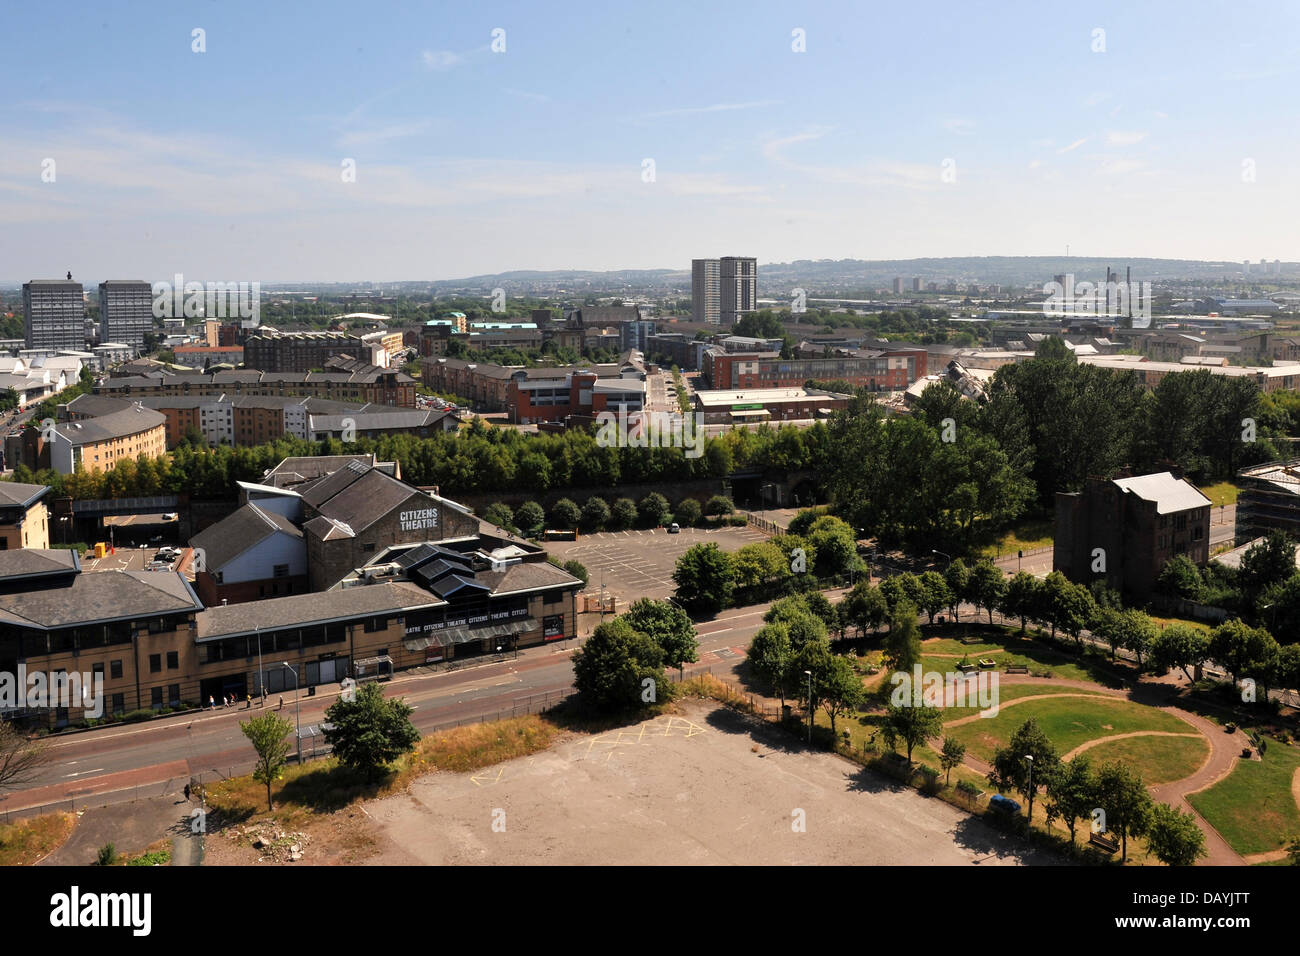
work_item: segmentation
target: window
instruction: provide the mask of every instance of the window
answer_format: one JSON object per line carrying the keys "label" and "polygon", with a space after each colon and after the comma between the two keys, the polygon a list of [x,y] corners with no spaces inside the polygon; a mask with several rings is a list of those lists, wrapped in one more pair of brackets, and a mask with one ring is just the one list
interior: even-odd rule
{"label": "window", "polygon": [[286,564],[279,564],[274,566],[273,571],[273,577],[278,578],[283,578],[289,576],[289,566]]}
{"label": "window", "polygon": [[92,677],[98,675],[101,679],[105,670],[103,662],[98,662],[93,664],[92,669]]}
{"label": "window", "polygon": [[155,709],[160,709],[163,705],[163,688],[159,686],[151,688],[151,706]]}
{"label": "window", "polygon": [[118,715],[123,713],[125,709],[123,693],[116,693],[111,696],[111,714]]}
{"label": "window", "polygon": [[149,665],[151,673],[156,673],[162,671],[162,663],[161,654],[151,654],[149,657]]}
{"label": "window", "polygon": [[167,669],[178,669],[179,665],[178,660],[178,651],[167,651]]}
{"label": "window", "polygon": [[181,704],[180,688],[180,683],[168,684],[167,692],[167,699],[170,706],[175,707]]}

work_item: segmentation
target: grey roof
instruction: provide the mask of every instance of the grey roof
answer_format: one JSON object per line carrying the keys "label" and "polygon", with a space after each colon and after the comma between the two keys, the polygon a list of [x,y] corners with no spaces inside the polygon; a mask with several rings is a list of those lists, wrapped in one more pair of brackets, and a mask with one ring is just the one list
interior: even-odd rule
{"label": "grey roof", "polygon": [[1171,472],[1163,472],[1124,479],[1117,479],[1113,482],[1124,491],[1132,492],[1142,499],[1155,502],[1158,514],[1165,514],[1207,506],[1211,504],[1210,500],[1186,480],[1175,478]]}
{"label": "grey roof", "polygon": [[50,486],[20,483],[6,480],[0,480],[0,507],[28,507],[50,491]]}
{"label": "grey roof", "polygon": [[198,624],[197,641],[201,642],[217,638],[297,626],[307,626],[379,614],[441,606],[446,603],[427,591],[405,582],[390,582],[258,601],[207,609],[196,616]]}
{"label": "grey roof", "polygon": [[476,575],[477,579],[489,585],[494,595],[561,586],[566,587],[581,587],[581,580],[547,561],[523,561],[506,566],[505,571],[485,571]]}
{"label": "grey roof", "polygon": [[[410,498],[421,498],[432,503],[433,499],[409,485],[375,469],[368,469],[365,473],[357,477],[319,503],[312,500],[318,488],[313,487],[304,497],[322,516],[347,525],[355,532],[360,532]],[[336,475],[322,480],[322,485],[335,479]]]}
{"label": "grey roof", "polygon": [[310,420],[310,428],[315,431],[339,431],[345,428],[345,422],[351,420],[358,431],[366,431],[424,427],[438,422],[452,414],[446,410],[402,409],[383,407],[382,411],[371,404],[375,411],[360,410],[350,414],[314,414],[314,408]]}
{"label": "grey roof", "polygon": [[77,574],[68,578],[66,586],[35,589],[13,594],[0,595],[0,615],[10,623],[49,629],[122,619],[139,619],[161,614],[201,610],[202,605],[178,573],[147,571],[105,571]]}
{"label": "grey roof", "polygon": [[287,518],[276,512],[259,508],[251,502],[240,507],[220,521],[206,528],[190,540],[190,546],[204,551],[204,568],[209,571],[219,570],[235,558],[277,533],[284,533],[296,539],[302,539],[303,532]]}
{"label": "grey roof", "polygon": [[73,549],[40,549],[25,548],[0,551],[0,582],[34,576],[74,572],[80,569],[79,555]]}
{"label": "grey roof", "polygon": [[129,409],[133,403],[129,400],[102,395],[90,394],[84,394],[77,397],[67,404],[70,413],[88,418],[94,418]]}
{"label": "grey roof", "polygon": [[374,461],[373,455],[335,455],[337,456],[291,457],[284,459],[264,475],[264,483],[278,487],[284,487],[310,481],[332,473],[343,467],[350,461],[357,461],[370,464]]}
{"label": "grey roof", "polygon": [[132,404],[129,408],[88,420],[62,423],[55,426],[57,433],[74,445],[105,441],[120,438],[152,428],[165,425],[166,419],[164,415],[156,411]]}

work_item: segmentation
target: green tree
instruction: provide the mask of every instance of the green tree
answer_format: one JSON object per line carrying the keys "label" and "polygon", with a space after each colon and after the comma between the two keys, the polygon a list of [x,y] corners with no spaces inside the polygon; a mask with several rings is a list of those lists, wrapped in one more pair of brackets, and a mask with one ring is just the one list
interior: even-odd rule
{"label": "green tree", "polygon": [[580,524],[583,529],[589,532],[599,531],[610,521],[611,511],[607,503],[601,497],[593,496],[588,498],[582,507]]}
{"label": "green tree", "polygon": [[1195,601],[1201,597],[1204,587],[1201,574],[1195,563],[1186,555],[1180,554],[1166,561],[1157,580],[1156,588],[1159,593],[1188,600]]}
{"label": "green tree", "polygon": [[997,749],[992,762],[993,768],[987,778],[1001,793],[1013,788],[1028,801],[1027,819],[1032,819],[1032,810],[1036,788],[1046,784],[1059,770],[1061,761],[1056,750],[1035,719],[1030,718],[1014,732],[1007,747]]}
{"label": "green tree", "polygon": [[650,636],[659,646],[662,652],[664,667],[678,667],[681,672],[685,663],[698,661],[698,644],[696,628],[683,609],[668,601],[660,601],[641,597],[629,607],[622,618],[635,629]]}
{"label": "green tree", "polygon": [[785,624],[776,623],[763,625],[756,633],[747,652],[747,660],[759,677],[773,688],[784,706],[788,690],[794,678],[793,667],[795,653]]}
{"label": "green tree", "polygon": [[940,764],[945,773],[945,786],[950,784],[951,770],[962,764],[966,751],[966,746],[955,738],[944,737],[940,754]]}
{"label": "green tree", "polygon": [[1199,859],[1207,855],[1205,836],[1192,814],[1183,812],[1174,807],[1161,803],[1155,803],[1152,808],[1147,837],[1148,847],[1155,856],[1169,866],[1192,866]]}
{"label": "green tree", "polygon": [[860,632],[878,629],[887,618],[888,610],[885,600],[878,588],[872,586],[868,580],[862,579],[855,583],[854,587],[846,594],[839,607],[844,621],[858,628]]}
{"label": "green tree", "polygon": [[927,613],[929,623],[934,624],[934,616],[952,603],[952,595],[944,576],[934,571],[926,571],[920,577],[922,597],[920,607]]}
{"label": "green tree", "polygon": [[1152,800],[1140,776],[1131,770],[1123,763],[1117,761],[1103,765],[1098,773],[1096,793],[1098,806],[1105,811],[1106,828],[1120,836],[1122,848],[1121,861],[1127,860],[1127,840],[1129,836],[1142,837],[1148,830],[1152,808]]}
{"label": "green tree", "polygon": [[1148,655],[1159,632],[1157,626],[1150,616],[1140,610],[1129,608],[1120,613],[1121,628],[1120,639],[1121,646],[1135,655],[1139,671],[1143,668],[1144,657]]}
{"label": "green tree", "polygon": [[1249,601],[1269,588],[1282,583],[1296,573],[1295,555],[1296,543],[1284,531],[1274,530],[1263,540],[1249,547],[1242,556],[1237,581]]}
{"label": "green tree", "polygon": [[577,528],[581,519],[581,511],[575,502],[568,498],[562,498],[553,504],[551,508],[551,520],[555,528],[566,530]]}
{"label": "green tree", "polygon": [[290,748],[288,737],[293,728],[292,724],[274,712],[269,711],[240,724],[241,730],[253,745],[258,756],[252,779],[265,785],[268,799],[268,811],[274,810],[272,795],[272,783],[282,777]]}
{"label": "green tree", "polygon": [[1019,618],[1021,623],[1020,632],[1025,633],[1027,621],[1037,614],[1041,598],[1039,580],[1029,572],[1020,571],[1008,581],[1001,607],[1002,611],[1009,616]]}
{"label": "green tree", "polygon": [[734,587],[734,573],[730,556],[720,550],[715,543],[693,545],[678,560],[674,570],[675,596],[691,613],[714,614],[729,604]]}
{"label": "green tree", "polygon": [[1251,648],[1254,630],[1239,619],[1232,619],[1214,628],[1211,632],[1208,649],[1208,656],[1227,670],[1232,677],[1234,684],[1245,674],[1251,663]]}
{"label": "green tree", "polygon": [[967,599],[969,576],[969,571],[962,558],[957,558],[949,563],[944,575],[951,597],[952,603],[950,610],[953,621],[959,620],[960,603]]}
{"label": "green tree", "polygon": [[652,528],[662,526],[666,520],[670,509],[667,499],[657,492],[651,492],[641,499],[638,505],[638,511],[642,524]]}
{"label": "green tree", "polygon": [[1000,605],[1007,584],[1003,572],[987,560],[982,560],[971,569],[968,583],[969,599],[978,607],[987,609],[991,625],[994,609]]}
{"label": "green tree", "polygon": [[508,531],[514,527],[515,516],[509,506],[501,502],[495,502],[487,507],[483,514],[484,520]]}
{"label": "green tree", "polygon": [[862,681],[845,657],[833,654],[817,656],[811,677],[816,697],[830,719],[832,734],[836,734],[836,716],[861,708],[865,702],[866,696]]}
{"label": "green tree", "polygon": [[1070,835],[1071,845],[1075,843],[1077,823],[1081,819],[1090,819],[1092,811],[1097,805],[1097,777],[1086,754],[1078,754],[1070,761],[1062,765],[1059,772],[1048,776],[1046,783],[1046,795],[1052,819],[1059,818],[1063,820]]}
{"label": "green tree", "polygon": [[627,498],[620,498],[615,500],[611,509],[610,520],[608,526],[613,530],[621,530],[632,527],[636,523],[638,515],[635,502]]}
{"label": "green tree", "polygon": [[891,669],[895,671],[910,672],[921,659],[920,638],[916,607],[904,600],[899,602],[891,616],[890,629],[885,642],[885,657]]}
{"label": "green tree", "polygon": [[663,651],[653,638],[635,628],[621,616],[598,626],[574,657],[574,684],[583,702],[595,710],[606,713],[622,713],[669,699],[670,690],[663,668]]}
{"label": "green tree", "polygon": [[735,581],[737,588],[758,589],[788,577],[789,571],[784,555],[778,547],[769,541],[765,541],[743,546],[732,555],[735,572]]}
{"label": "green tree", "polygon": [[570,559],[561,565],[562,569],[582,581],[584,588],[589,582],[589,572],[583,564],[575,559]]}
{"label": "green tree", "polygon": [[1169,625],[1154,638],[1151,651],[1153,661],[1156,667],[1163,669],[1180,668],[1190,682],[1193,678],[1192,669],[1203,663],[1209,655],[1209,636],[1203,631],[1185,624],[1175,622]]}
{"label": "green tree", "polygon": [[882,728],[885,741],[892,749],[896,749],[900,742],[905,746],[907,759],[910,765],[914,748],[932,737],[938,736],[943,730],[943,713],[940,708],[928,706],[902,706],[890,705],[887,709],[885,722]]}
{"label": "green tree", "polygon": [[674,514],[675,519],[680,525],[688,527],[696,525],[699,521],[702,513],[702,509],[698,500],[694,498],[687,497],[682,499],[677,505]]}
{"label": "green tree", "polygon": [[335,755],[343,765],[359,770],[371,781],[379,779],[389,763],[414,749],[421,736],[409,720],[413,709],[400,698],[386,699],[379,683],[367,683],[360,687],[351,701],[340,698],[326,711],[325,718],[332,726],[324,731],[325,738],[332,746]]}
{"label": "green tree", "polygon": [[517,526],[523,534],[534,534],[543,528],[545,521],[545,514],[542,508],[536,501],[525,501],[515,512],[514,519]]}
{"label": "green tree", "polygon": [[703,508],[703,512],[706,516],[715,517],[720,517],[730,515],[735,512],[735,506],[731,499],[723,495],[714,495],[708,501]]}

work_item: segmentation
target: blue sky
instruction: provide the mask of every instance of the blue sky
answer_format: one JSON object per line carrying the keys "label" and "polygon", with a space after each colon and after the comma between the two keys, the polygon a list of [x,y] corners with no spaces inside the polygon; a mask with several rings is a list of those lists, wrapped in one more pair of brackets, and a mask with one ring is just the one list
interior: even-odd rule
{"label": "blue sky", "polygon": [[[108,277],[291,280],[437,279],[516,269],[688,268],[693,256],[758,255],[760,262],[815,258],[1059,254],[1122,256],[1297,260],[1300,6],[1263,4],[846,3],[252,3],[86,3],[10,6],[2,20],[10,51],[0,115],[0,280],[73,273],[87,281]],[[206,52],[193,52],[195,28],[203,29]],[[505,52],[490,49],[497,28],[504,30]],[[803,30],[805,52],[792,50],[794,30]],[[342,181],[348,159],[355,163],[355,182]]]}

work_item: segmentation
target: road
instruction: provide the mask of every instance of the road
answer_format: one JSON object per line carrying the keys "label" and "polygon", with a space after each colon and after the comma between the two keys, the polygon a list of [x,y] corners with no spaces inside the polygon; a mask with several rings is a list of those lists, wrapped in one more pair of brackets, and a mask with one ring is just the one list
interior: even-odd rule
{"label": "road", "polygon": [[[26,789],[6,795],[0,802],[0,813],[74,799],[78,806],[102,805],[129,798],[137,787],[153,793],[179,791],[193,775],[210,780],[251,771],[255,754],[238,726],[251,712],[240,707],[156,719],[144,725],[110,727],[67,735],[51,742],[52,760]],[[421,669],[400,673],[385,688],[387,696],[401,696],[416,709],[411,719],[422,735],[488,715],[505,717],[544,709],[572,691],[572,653],[577,643],[569,640],[566,647],[545,646],[521,651],[518,657],[432,674]],[[723,677],[738,664],[768,605],[733,610],[699,625],[700,662],[687,668],[687,673],[711,669]],[[338,685],[326,685],[313,697],[304,697],[296,704],[292,694],[285,694],[281,716],[305,728],[322,723],[324,711],[337,697]],[[267,704],[274,710],[280,699],[274,694]],[[310,753],[310,740],[304,739],[304,752]]]}

